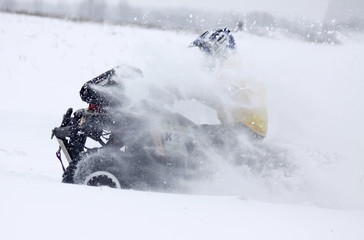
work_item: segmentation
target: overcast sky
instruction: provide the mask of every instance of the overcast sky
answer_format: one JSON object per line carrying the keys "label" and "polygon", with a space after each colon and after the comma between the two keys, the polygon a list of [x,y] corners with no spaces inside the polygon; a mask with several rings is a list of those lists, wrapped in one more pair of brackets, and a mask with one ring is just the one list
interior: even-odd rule
{"label": "overcast sky", "polygon": [[267,11],[278,17],[293,17],[304,16],[310,19],[321,19],[325,16],[329,0],[207,0],[136,0],[127,0],[128,3],[133,6],[158,8],[165,7],[184,7],[196,9],[217,10],[234,10],[238,12],[243,12],[257,10]]}
{"label": "overcast sky", "polygon": [[[128,3],[132,7],[138,7],[144,9],[182,8],[206,10],[237,11],[235,12],[242,13],[256,10],[261,11],[265,11],[270,13],[277,17],[285,17],[292,18],[305,17],[310,20],[324,20],[326,16],[330,19],[344,20],[357,17],[358,18],[364,19],[364,0],[104,0],[106,3],[118,3],[121,1]],[[78,3],[85,0],[39,0],[42,2],[51,2],[55,3],[60,2],[66,2],[72,4]],[[15,0],[18,2],[33,2],[36,0]]]}

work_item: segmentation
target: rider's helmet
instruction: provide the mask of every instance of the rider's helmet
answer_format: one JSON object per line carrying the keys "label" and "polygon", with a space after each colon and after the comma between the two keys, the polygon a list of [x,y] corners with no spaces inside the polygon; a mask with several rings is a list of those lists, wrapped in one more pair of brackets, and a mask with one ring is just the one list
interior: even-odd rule
{"label": "rider's helmet", "polygon": [[229,29],[225,28],[221,29],[217,29],[205,32],[201,35],[194,41],[189,45],[192,47],[197,47],[204,52],[212,56],[219,57],[225,57],[234,51],[236,47],[235,41]]}

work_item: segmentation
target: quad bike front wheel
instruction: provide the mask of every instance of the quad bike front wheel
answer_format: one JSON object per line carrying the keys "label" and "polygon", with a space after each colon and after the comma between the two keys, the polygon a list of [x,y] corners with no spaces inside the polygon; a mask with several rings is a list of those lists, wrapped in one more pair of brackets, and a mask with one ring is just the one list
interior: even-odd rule
{"label": "quad bike front wheel", "polygon": [[73,181],[72,183],[90,186],[95,186],[100,187],[105,186],[113,188],[122,189],[130,189],[134,180],[131,176],[131,172],[130,165],[135,161],[132,161],[123,153],[114,149],[109,148],[105,148],[93,153],[87,154],[80,159],[76,166],[74,171],[72,171],[73,175],[72,177]]}
{"label": "quad bike front wheel", "polygon": [[121,186],[119,181],[118,180],[112,173],[104,171],[97,171],[87,176],[83,183],[84,185],[101,187],[102,186],[108,186],[106,187],[121,189]]}

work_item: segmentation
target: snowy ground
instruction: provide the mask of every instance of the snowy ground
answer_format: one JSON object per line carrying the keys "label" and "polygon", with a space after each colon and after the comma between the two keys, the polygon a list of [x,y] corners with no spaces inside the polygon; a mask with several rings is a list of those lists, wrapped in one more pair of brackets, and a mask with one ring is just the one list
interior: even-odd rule
{"label": "snowy ground", "polygon": [[63,113],[69,107],[80,108],[85,106],[78,96],[79,89],[85,81],[121,63],[125,63],[140,67],[144,71],[146,78],[189,82],[188,77],[200,73],[187,70],[199,59],[198,52],[185,47],[196,37],[191,34],[87,23],[79,23],[34,17],[0,13],[0,74],[1,78],[0,161],[0,239],[121,239],[172,239],[364,239],[364,164],[362,160],[364,153],[364,145],[362,138],[364,131],[363,83],[364,36],[342,36],[343,44],[338,46],[314,45],[285,39],[277,36],[273,39],[259,38],[241,33],[235,34],[244,68],[244,77],[263,83],[267,88],[270,123],[266,143],[287,150],[298,169],[294,177],[285,179],[280,176],[241,176],[232,169],[221,170],[222,177],[212,182],[197,183],[193,194],[176,194],[128,191],[60,184],[61,168],[54,155],[58,147],[55,140],[50,140],[51,129],[59,124]]}

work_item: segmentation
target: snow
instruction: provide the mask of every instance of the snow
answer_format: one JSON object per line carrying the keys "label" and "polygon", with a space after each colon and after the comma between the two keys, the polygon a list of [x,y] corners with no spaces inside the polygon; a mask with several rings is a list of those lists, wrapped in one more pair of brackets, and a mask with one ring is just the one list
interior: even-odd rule
{"label": "snow", "polygon": [[[62,170],[55,156],[58,142],[50,139],[51,129],[59,124],[66,109],[71,106],[75,109],[86,107],[77,94],[84,82],[122,62],[143,69],[146,79],[166,83],[190,86],[191,82],[204,75],[198,71],[199,53],[186,47],[196,36],[189,33],[164,31],[91,23],[82,23],[11,14],[0,13],[0,73],[1,79],[0,160],[0,239],[121,239],[208,239],[364,239],[364,165],[362,161],[364,146],[362,139],[364,116],[363,108],[364,70],[361,65],[364,60],[363,35],[342,36],[342,46],[316,45],[286,39],[278,36],[274,39],[261,38],[241,33],[235,34],[244,68],[243,77],[261,82],[267,87],[270,122],[266,143],[289,152],[293,162],[298,166],[297,174],[287,179],[279,171],[268,176],[240,175],[238,170],[225,165],[219,165],[219,178],[210,181],[193,183],[193,194],[178,194],[95,188],[60,183]],[[196,121],[207,121],[204,115]],[[174,107],[184,109],[183,104]],[[213,117],[213,112],[205,111]]]}
{"label": "snow", "polygon": [[[11,181],[12,188],[5,192],[11,202],[20,204],[1,205],[2,217],[2,235],[7,239],[69,239],[118,239],[122,238],[135,239],[143,239],[147,238],[156,239],[238,239],[242,238],[257,239],[271,238],[276,239],[335,239],[361,239],[363,233],[362,226],[363,215],[357,212],[327,209],[319,209],[311,206],[281,205],[246,200],[238,197],[204,196],[195,196],[168,194],[113,190],[104,188],[98,189],[76,186],[70,186],[31,179],[21,179],[17,177],[2,177],[1,182]],[[24,202],[18,199],[27,199]]]}

